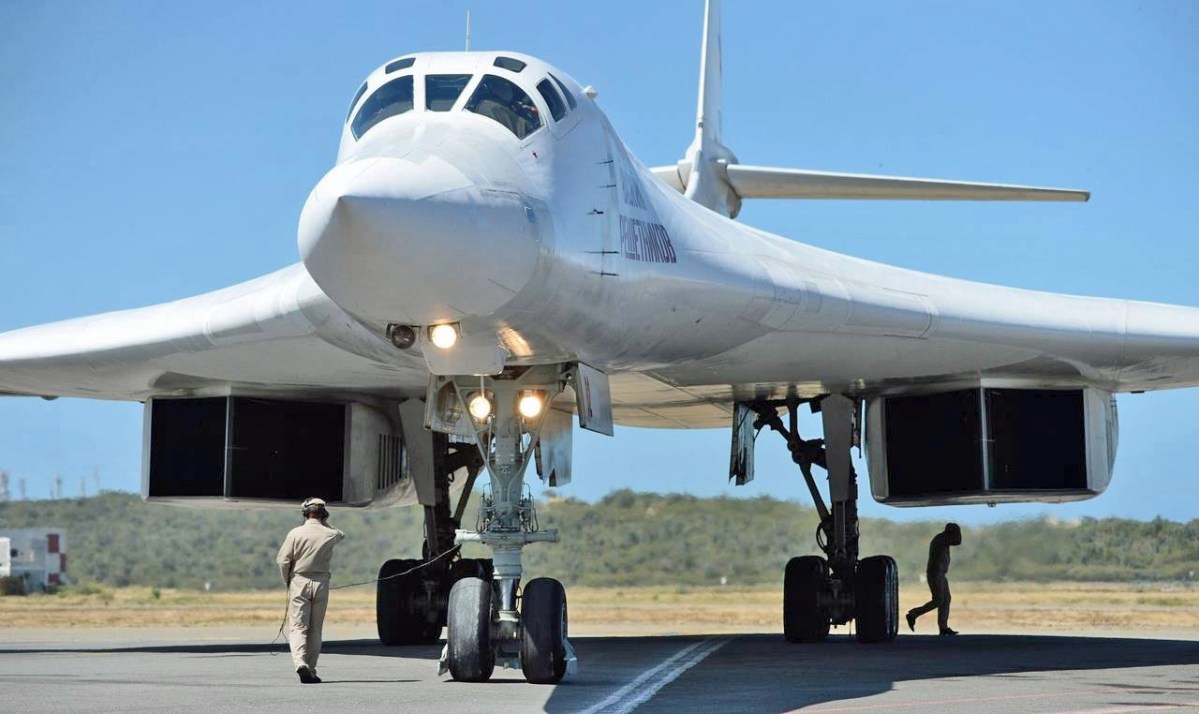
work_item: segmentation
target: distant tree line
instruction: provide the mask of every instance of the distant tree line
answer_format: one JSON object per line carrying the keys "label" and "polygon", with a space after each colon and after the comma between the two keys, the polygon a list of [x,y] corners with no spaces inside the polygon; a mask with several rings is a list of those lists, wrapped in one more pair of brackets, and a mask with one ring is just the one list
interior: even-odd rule
{"label": "distant tree line", "polygon": [[[701,498],[680,494],[654,494],[621,490],[593,504],[550,496],[538,506],[541,527],[561,530],[562,543],[532,545],[524,551],[528,576],[553,575],[567,584],[602,586],[716,584],[724,577],[731,586],[779,583],[784,563],[794,555],[817,552],[814,540],[817,518],[813,509],[775,498]],[[206,582],[218,590],[280,587],[274,557],[284,533],[301,521],[297,509],[194,509],[146,503],[134,494],[107,492],[90,498],[0,503],[0,528],[56,526],[67,529],[68,575],[75,580],[114,586],[139,585],[163,588],[202,588]],[[1087,518],[1069,524],[1041,518],[964,529],[964,546],[954,552],[953,575],[957,580],[1188,580],[1199,571],[1199,518],[1188,523]],[[333,521],[350,535],[335,555],[335,579],[343,584],[373,578],[385,558],[420,556],[422,528],[420,508],[401,508],[375,512],[335,513]],[[862,522],[862,554],[888,553],[898,560],[902,579],[912,582],[923,572],[929,538],[944,525],[939,522],[900,523],[868,518]],[[477,557],[486,553],[479,547],[467,552]]]}

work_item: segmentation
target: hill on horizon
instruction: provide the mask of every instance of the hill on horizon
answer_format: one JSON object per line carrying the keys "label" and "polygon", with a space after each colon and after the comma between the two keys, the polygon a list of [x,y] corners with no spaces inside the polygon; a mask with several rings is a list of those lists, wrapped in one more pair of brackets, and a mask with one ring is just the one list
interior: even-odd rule
{"label": "hill on horizon", "polygon": [[[534,544],[524,551],[527,578],[551,574],[569,586],[716,585],[725,577],[729,585],[779,584],[788,558],[818,552],[814,540],[817,519],[814,509],[766,496],[751,499],[647,493],[621,490],[593,503],[548,496],[537,504],[541,528],[558,528],[563,540],[557,544]],[[87,498],[0,503],[0,529],[51,526],[65,528],[70,577],[76,582],[173,588],[266,589],[281,586],[273,557],[286,532],[301,521],[292,509],[194,509],[143,502],[136,493],[106,492]],[[1046,517],[964,528],[963,546],[954,550],[951,578],[958,580],[1078,580],[1082,581],[1193,580],[1199,569],[1199,518],[1183,524],[1159,518],[1149,521],[1109,518],[1066,521]],[[421,511],[416,507],[378,511],[334,513],[333,522],[350,536],[335,554],[334,577],[340,584],[372,579],[385,559],[421,555]],[[942,528],[943,522],[895,522],[883,519],[862,520],[862,556],[885,552],[898,561],[902,581],[914,582],[923,574],[929,538]],[[486,549],[469,545],[467,555],[486,556]],[[468,526],[473,524],[475,508],[468,508]]]}

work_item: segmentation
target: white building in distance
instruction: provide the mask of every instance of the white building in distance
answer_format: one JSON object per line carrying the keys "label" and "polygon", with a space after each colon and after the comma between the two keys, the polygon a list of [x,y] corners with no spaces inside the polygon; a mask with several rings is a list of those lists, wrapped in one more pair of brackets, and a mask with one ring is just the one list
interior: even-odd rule
{"label": "white building in distance", "polygon": [[0,529],[0,577],[16,576],[25,580],[25,591],[44,590],[64,583],[67,565],[65,529],[52,528]]}

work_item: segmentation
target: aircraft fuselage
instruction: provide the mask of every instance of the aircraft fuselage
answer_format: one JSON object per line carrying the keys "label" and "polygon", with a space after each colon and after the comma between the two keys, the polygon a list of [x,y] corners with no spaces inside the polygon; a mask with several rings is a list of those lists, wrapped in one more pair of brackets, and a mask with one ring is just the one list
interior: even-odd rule
{"label": "aircraft fuselage", "polygon": [[[1027,384],[1091,384],[1115,391],[1199,384],[1199,367],[1160,375],[1160,355],[1177,347],[1181,358],[1191,348],[1181,336],[1199,331],[1199,310],[1035,292],[949,279],[836,254],[735,223],[689,200],[660,181],[632,156],[597,105],[567,75],[534,58],[512,53],[440,53],[416,56],[410,69],[418,88],[427,75],[470,75],[472,79],[448,112],[423,109],[418,89],[415,109],[383,120],[356,140],[347,122],[337,164],[312,192],[300,221],[299,242],[306,269],[333,301],[373,330],[394,322],[416,325],[457,322],[465,335],[499,336],[510,364],[552,363],[578,359],[612,372],[646,372],[680,387],[713,388],[713,396],[755,393],[754,383],[786,383],[802,392],[876,391],[919,381],[985,377]],[[542,127],[521,139],[499,122],[461,107],[487,75],[503,75],[537,97],[533,85],[552,75],[578,104],[557,120],[541,107]],[[518,74],[491,65],[495,56],[514,58],[525,65]],[[465,358],[458,366],[464,373],[487,370]]]}

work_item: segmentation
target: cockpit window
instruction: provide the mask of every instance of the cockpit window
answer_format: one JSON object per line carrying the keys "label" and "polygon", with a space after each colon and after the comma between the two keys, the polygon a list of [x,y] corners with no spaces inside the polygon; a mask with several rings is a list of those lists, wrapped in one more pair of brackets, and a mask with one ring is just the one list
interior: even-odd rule
{"label": "cockpit window", "polygon": [[413,77],[409,75],[395,79],[383,85],[366,100],[350,126],[354,137],[358,139],[374,126],[383,120],[412,110],[414,103]]}
{"label": "cockpit window", "polygon": [[519,87],[509,80],[492,75],[485,75],[466,104],[465,109],[493,119],[510,130],[521,140],[541,127],[542,122],[536,107],[528,95]]}
{"label": "cockpit window", "polygon": [[350,116],[352,116],[355,107],[362,96],[366,92],[368,85],[365,81],[355,94],[351,102],[348,115],[346,120],[349,121]]}
{"label": "cockpit window", "polygon": [[393,61],[385,66],[385,73],[391,73],[400,70],[412,67],[415,61],[415,58],[410,57]]}
{"label": "cockpit window", "polygon": [[493,63],[494,66],[517,73],[521,72],[526,66],[525,62],[512,58],[499,56],[495,59]]}
{"label": "cockpit window", "polygon": [[555,121],[559,121],[566,115],[566,106],[549,80],[547,79],[538,83],[537,89],[547,104]]}
{"label": "cockpit window", "polygon": [[563,83],[559,80],[554,75],[550,74],[549,76],[560,89],[570,107],[571,111],[577,108],[577,104],[572,94],[567,89]]}
{"label": "cockpit window", "polygon": [[454,74],[452,75],[428,75],[425,80],[426,106],[430,111],[449,111],[471,78],[470,74]]}

